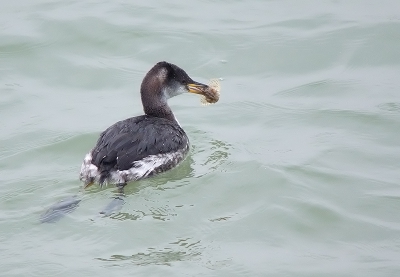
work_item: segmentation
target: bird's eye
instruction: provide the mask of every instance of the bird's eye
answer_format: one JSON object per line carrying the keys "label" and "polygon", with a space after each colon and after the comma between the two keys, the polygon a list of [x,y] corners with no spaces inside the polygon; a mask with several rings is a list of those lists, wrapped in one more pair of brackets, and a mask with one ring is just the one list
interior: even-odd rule
{"label": "bird's eye", "polygon": [[182,80],[182,84],[185,85],[187,85],[187,81],[186,80]]}

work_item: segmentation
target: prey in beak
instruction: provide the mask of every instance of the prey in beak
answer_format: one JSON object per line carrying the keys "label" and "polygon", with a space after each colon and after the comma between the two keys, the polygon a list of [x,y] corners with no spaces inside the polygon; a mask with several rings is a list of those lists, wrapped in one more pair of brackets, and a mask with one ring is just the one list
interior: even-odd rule
{"label": "prey in beak", "polygon": [[214,103],[218,102],[219,98],[219,87],[211,86],[196,82],[191,83],[187,84],[188,91],[192,93],[198,94],[203,96],[206,103]]}

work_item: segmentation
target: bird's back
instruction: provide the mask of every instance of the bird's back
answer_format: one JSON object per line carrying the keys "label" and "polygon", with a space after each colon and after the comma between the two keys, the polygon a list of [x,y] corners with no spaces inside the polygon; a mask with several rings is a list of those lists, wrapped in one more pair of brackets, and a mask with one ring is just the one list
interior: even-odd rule
{"label": "bird's back", "polygon": [[117,170],[126,170],[132,167],[133,162],[141,160],[146,157],[152,155],[171,153],[177,151],[182,148],[188,143],[188,139],[184,131],[179,125],[172,121],[165,119],[143,115],[141,116],[130,118],[118,122],[106,129],[100,136],[92,152],[92,164],[96,165],[100,170],[113,168]]}

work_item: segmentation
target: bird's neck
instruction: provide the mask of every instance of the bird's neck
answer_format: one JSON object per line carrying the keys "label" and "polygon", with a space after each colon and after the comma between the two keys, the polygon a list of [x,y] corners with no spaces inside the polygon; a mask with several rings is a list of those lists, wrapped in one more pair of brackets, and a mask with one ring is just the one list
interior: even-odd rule
{"label": "bird's neck", "polygon": [[147,74],[142,82],[141,89],[141,98],[143,106],[144,111],[146,115],[167,119],[178,123],[174,115],[167,102],[168,97],[170,97],[163,87],[163,83],[165,82],[166,75],[166,71],[163,69],[153,73],[156,69],[152,68]]}
{"label": "bird's neck", "polygon": [[173,121],[177,123],[176,119],[172,111],[166,102],[165,105],[143,105],[144,111],[146,115],[162,118],[164,118]]}

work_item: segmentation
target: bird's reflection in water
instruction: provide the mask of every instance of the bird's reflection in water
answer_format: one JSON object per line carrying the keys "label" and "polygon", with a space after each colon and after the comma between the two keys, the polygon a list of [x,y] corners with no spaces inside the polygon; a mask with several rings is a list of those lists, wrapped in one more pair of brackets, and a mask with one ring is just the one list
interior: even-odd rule
{"label": "bird's reflection in water", "polygon": [[40,222],[43,223],[55,223],[67,214],[72,212],[78,207],[79,203],[81,200],[75,194],[74,196],[70,196],[54,204],[47,209],[40,217]]}

